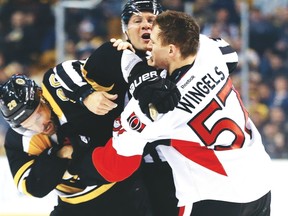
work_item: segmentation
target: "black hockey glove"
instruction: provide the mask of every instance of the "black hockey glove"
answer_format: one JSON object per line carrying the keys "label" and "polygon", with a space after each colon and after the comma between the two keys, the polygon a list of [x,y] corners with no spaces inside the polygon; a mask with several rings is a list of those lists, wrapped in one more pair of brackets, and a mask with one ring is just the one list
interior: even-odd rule
{"label": "black hockey glove", "polygon": [[77,159],[81,157],[88,149],[89,151],[90,143],[90,138],[86,136],[80,135],[76,135],[72,137],[69,137],[69,139],[73,147],[72,159]]}
{"label": "black hockey glove", "polygon": [[[152,72],[148,72],[148,73],[143,74],[140,79],[139,77],[133,80],[130,85],[130,92],[139,102],[140,107],[143,113],[144,113],[151,119],[149,108],[149,104],[152,104],[157,109],[158,113],[166,113],[174,109],[177,105],[180,100],[181,96],[176,84],[167,79],[165,79],[157,75],[151,76]],[[139,85],[136,85],[139,80],[142,81]],[[146,76],[147,80],[144,80]]]}
{"label": "black hockey glove", "polygon": [[130,94],[134,96],[139,102],[140,107],[143,113],[144,113],[151,119],[153,119],[150,113],[149,106],[153,105],[159,113],[166,113],[174,109],[177,105],[180,99],[181,95],[176,85],[167,79],[163,79],[159,74],[153,67],[149,66],[145,60],[141,60],[139,57],[134,54],[134,56],[131,61],[130,57],[122,67],[125,69],[126,73],[129,73],[128,80],[129,86],[129,90]]}
{"label": "black hockey glove", "polygon": [[57,152],[64,146],[62,145],[55,144],[55,145],[51,147],[46,151],[47,155],[51,156],[52,157],[57,157]]}
{"label": "black hockey glove", "polygon": [[73,147],[72,159],[68,169],[69,173],[74,174],[74,175],[79,174],[81,168],[81,162],[84,156],[89,150],[91,145],[90,144],[90,138],[86,136],[80,135],[76,135],[68,138],[71,143]]}
{"label": "black hockey glove", "polygon": [[82,135],[79,135],[79,134],[70,123],[65,123],[59,127],[57,131],[58,143],[63,146],[68,144],[73,146],[73,151],[72,158],[82,157],[81,156],[81,154],[89,149],[90,145],[90,138],[86,136]]}

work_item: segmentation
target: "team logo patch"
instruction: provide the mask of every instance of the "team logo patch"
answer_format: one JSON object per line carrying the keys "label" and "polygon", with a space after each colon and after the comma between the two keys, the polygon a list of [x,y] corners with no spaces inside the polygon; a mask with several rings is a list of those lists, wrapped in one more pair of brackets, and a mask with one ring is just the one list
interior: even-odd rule
{"label": "team logo patch", "polygon": [[15,82],[19,85],[24,85],[26,83],[24,79],[20,78],[17,78]]}
{"label": "team logo patch", "polygon": [[59,98],[63,101],[69,101],[69,98],[67,97],[66,96],[63,90],[63,89],[60,88],[56,90],[56,93]]}
{"label": "team logo patch", "polygon": [[113,125],[113,132],[117,134],[119,137],[119,135],[124,133],[126,131],[122,126],[120,117],[119,117],[115,119]]}
{"label": "team logo patch", "polygon": [[121,123],[120,117],[119,117],[115,119],[113,125],[113,131],[116,132],[120,130],[122,126]]}
{"label": "team logo patch", "polygon": [[129,125],[129,126],[131,129],[136,131],[140,133],[146,126],[145,124],[141,122],[137,115],[133,112],[127,119],[127,121]]}
{"label": "team logo patch", "polygon": [[90,140],[90,138],[82,135],[80,135],[80,138],[83,143],[88,144]]}

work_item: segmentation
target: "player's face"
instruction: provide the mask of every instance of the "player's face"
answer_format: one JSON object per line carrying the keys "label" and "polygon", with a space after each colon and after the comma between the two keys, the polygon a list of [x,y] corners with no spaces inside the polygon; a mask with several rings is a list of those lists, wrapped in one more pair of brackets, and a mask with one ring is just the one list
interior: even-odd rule
{"label": "player's face", "polygon": [[156,15],[153,14],[149,12],[140,12],[142,13],[132,15],[128,23],[128,27],[126,33],[127,37],[128,37],[132,44],[136,49],[146,51],[148,43],[149,43],[152,25],[154,20],[155,20]]}
{"label": "player's face", "polygon": [[169,53],[169,45],[163,46],[161,42],[161,40],[158,36],[158,35],[160,31],[159,27],[156,25],[155,25],[151,33],[150,38],[151,38],[149,43],[148,45],[151,50],[151,57],[149,61],[148,60],[149,65],[153,66],[154,67],[168,70],[169,68],[169,59],[168,61]]}
{"label": "player's face", "polygon": [[55,125],[51,119],[51,110],[48,106],[48,105],[42,102],[40,102],[40,103],[31,116],[28,117],[25,121],[21,123],[21,126],[37,133],[41,133],[46,135],[50,135],[54,134],[56,129]]}

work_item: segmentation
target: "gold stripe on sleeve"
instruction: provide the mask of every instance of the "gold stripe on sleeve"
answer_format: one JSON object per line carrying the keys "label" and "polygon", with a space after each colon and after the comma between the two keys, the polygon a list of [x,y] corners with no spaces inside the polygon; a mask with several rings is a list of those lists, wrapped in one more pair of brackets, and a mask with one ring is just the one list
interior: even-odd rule
{"label": "gold stripe on sleeve", "polygon": [[25,195],[32,196],[27,190],[26,185],[26,179],[24,179],[22,183],[22,186],[23,192]]}
{"label": "gold stripe on sleeve", "polygon": [[29,161],[26,163],[19,169],[14,177],[14,182],[17,187],[18,187],[19,182],[23,174],[34,162],[34,160],[30,160],[32,161]]}
{"label": "gold stripe on sleeve", "polygon": [[60,197],[61,200],[68,203],[73,204],[77,204],[85,202],[93,199],[99,196],[108,190],[116,184],[116,182],[108,184],[105,184],[88,193],[84,195],[81,195],[77,197],[70,197],[72,198],[64,197]]}
{"label": "gold stripe on sleeve", "polygon": [[84,77],[87,82],[92,86],[94,90],[99,91],[103,91],[107,92],[113,89],[114,85],[113,83],[111,86],[107,87],[102,86],[97,83],[93,80],[86,77],[87,73],[87,72],[83,67],[82,72]]}

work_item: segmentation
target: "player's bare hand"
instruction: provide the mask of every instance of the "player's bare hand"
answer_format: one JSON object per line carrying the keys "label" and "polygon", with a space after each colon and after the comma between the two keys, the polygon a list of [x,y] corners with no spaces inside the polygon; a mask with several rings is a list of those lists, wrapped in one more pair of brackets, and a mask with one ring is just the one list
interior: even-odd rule
{"label": "player's bare hand", "polygon": [[106,92],[102,91],[97,92],[96,90],[95,92],[91,93],[83,102],[86,107],[92,112],[95,114],[100,115],[104,115],[106,114],[113,109],[117,107],[117,104],[113,102],[118,96],[117,94],[110,94]]}
{"label": "player's bare hand", "polygon": [[114,47],[117,47],[117,50],[120,50],[118,51],[122,50],[129,49],[135,53],[135,49],[133,48],[132,44],[126,41],[121,40],[123,39],[117,39],[113,38],[109,40],[111,41],[109,42],[112,42]]}
{"label": "player's bare hand", "polygon": [[72,159],[73,148],[72,145],[64,145],[57,153],[57,157],[61,158]]}

